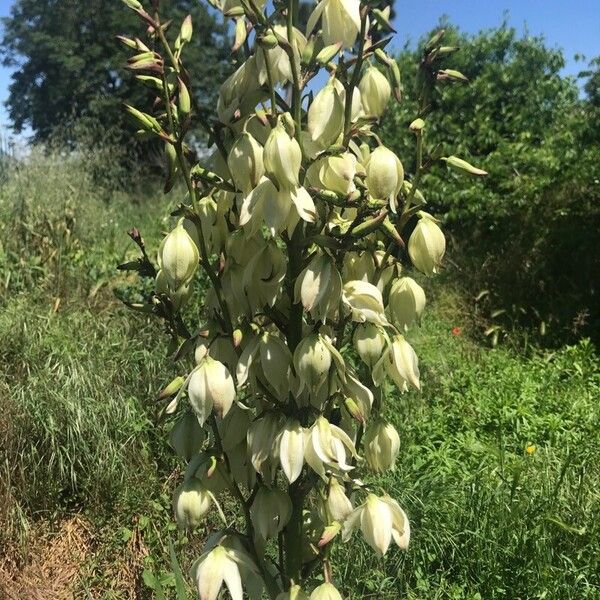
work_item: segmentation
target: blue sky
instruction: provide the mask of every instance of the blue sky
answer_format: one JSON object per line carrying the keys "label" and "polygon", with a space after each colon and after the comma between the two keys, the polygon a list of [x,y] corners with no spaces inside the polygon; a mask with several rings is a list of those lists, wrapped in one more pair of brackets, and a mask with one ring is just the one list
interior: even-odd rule
{"label": "blue sky", "polygon": [[[472,33],[499,25],[506,15],[510,24],[522,32],[527,32],[532,35],[543,35],[550,47],[562,48],[568,61],[565,73],[575,74],[584,67],[584,63],[576,63],[574,58],[577,53],[585,55],[588,59],[600,54],[600,0],[451,0],[396,0],[396,26],[398,34],[394,44],[399,48],[407,41],[414,44],[420,36],[434,26],[442,15],[446,15],[463,30]],[[10,81],[10,71],[0,65],[0,132],[10,123],[3,105],[7,95],[7,88]],[[9,13],[13,0],[0,0],[0,17]]]}

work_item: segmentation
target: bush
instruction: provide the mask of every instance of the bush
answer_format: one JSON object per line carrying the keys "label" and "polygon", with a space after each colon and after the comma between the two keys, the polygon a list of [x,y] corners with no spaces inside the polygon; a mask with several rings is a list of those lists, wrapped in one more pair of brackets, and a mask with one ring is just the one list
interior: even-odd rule
{"label": "bush", "polygon": [[[600,275],[597,233],[600,227],[600,153],[590,103],[580,99],[576,82],[559,74],[565,63],[561,51],[547,49],[542,38],[520,37],[506,24],[497,29],[469,37],[451,28],[449,44],[461,47],[453,57],[452,67],[467,74],[471,82],[464,86],[447,86],[442,95],[431,98],[431,107],[442,114],[427,131],[428,141],[450,146],[453,153],[489,171],[489,177],[465,186],[465,176],[436,169],[423,181],[432,211],[443,214],[448,226],[464,244],[454,248],[454,259],[460,264],[460,279],[473,296],[487,289],[485,313],[491,323],[490,333],[506,331],[516,324],[535,325],[549,344],[591,335],[597,339],[600,334],[596,283]],[[414,111],[415,81],[408,67],[414,60],[414,54],[405,51],[399,58],[404,66],[406,99],[386,117],[384,140],[404,157],[412,156],[395,132],[405,130]]]}

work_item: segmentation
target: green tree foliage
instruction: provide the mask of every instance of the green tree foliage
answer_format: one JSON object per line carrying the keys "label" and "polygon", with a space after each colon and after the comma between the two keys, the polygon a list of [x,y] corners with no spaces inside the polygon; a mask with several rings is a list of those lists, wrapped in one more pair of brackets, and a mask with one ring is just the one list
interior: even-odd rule
{"label": "green tree foliage", "polygon": [[[461,86],[448,86],[432,98],[426,110],[437,110],[441,116],[426,131],[428,142],[438,143],[489,172],[489,177],[465,185],[465,175],[439,168],[425,178],[432,212],[443,214],[450,229],[467,241],[464,247],[455,249],[467,285],[473,293],[487,289],[488,315],[507,308],[496,324],[500,331],[507,326],[506,316],[511,312],[511,322],[536,322],[542,332],[551,332],[556,336],[598,334],[599,322],[594,308],[598,303],[594,281],[598,281],[600,258],[596,240],[600,224],[599,196],[600,158],[598,129],[593,124],[598,112],[593,105],[599,77],[593,71],[586,89],[590,100],[581,98],[576,80],[560,75],[565,61],[561,51],[547,48],[542,38],[519,37],[513,29],[506,26],[470,37],[449,26],[445,43],[461,48],[451,56],[452,68],[464,73],[470,81]],[[399,58],[404,71],[405,101],[387,115],[382,139],[404,158],[412,156],[405,137],[396,134],[406,130],[415,111],[416,85],[414,69],[415,52],[404,51]]]}
{"label": "green tree foliage", "polygon": [[[143,104],[153,97],[130,75],[124,74],[122,67],[127,57],[114,36],[128,32],[144,33],[138,19],[119,2],[112,0],[16,0],[9,16],[3,20],[2,54],[5,65],[15,68],[10,86],[7,106],[15,131],[32,128],[35,141],[45,141],[60,127],[70,142],[74,134],[71,125],[81,119],[89,121],[94,130],[109,130],[130,135],[131,129],[125,126],[121,102]],[[227,29],[203,5],[193,0],[172,0],[164,10],[168,17],[180,21],[188,13],[192,13],[196,34],[188,51],[194,68],[195,93],[200,103],[210,105],[214,100],[218,81],[222,81],[227,70]]]}

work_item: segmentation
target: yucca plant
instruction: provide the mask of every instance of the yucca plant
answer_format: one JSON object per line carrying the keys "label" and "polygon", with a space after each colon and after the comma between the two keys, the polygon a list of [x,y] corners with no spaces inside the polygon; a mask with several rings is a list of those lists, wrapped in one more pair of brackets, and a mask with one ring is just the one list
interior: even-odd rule
{"label": "yucca plant", "polygon": [[[162,393],[165,415],[173,415],[172,445],[187,467],[174,498],[175,515],[182,529],[194,530],[214,508],[224,521],[223,529],[210,535],[191,571],[202,599],[214,600],[224,583],[233,599],[250,598],[308,598],[319,600],[342,598],[330,558],[332,544],[349,539],[357,528],[376,553],[384,556],[392,541],[402,549],[409,547],[410,521],[397,500],[378,489],[377,478],[359,479],[360,473],[392,470],[399,448],[399,434],[385,418],[384,382],[389,379],[402,391],[420,387],[418,360],[404,333],[422,318],[426,294],[413,278],[400,272],[402,260],[429,276],[439,271],[446,243],[436,219],[424,211],[425,197],[419,187],[423,174],[439,160],[477,176],[485,173],[453,156],[443,157],[438,147],[429,152],[424,142],[431,95],[438,81],[463,81],[462,74],[440,68],[443,57],[456,49],[442,46],[442,31],[427,44],[420,67],[421,108],[406,134],[415,138],[416,172],[407,179],[401,160],[380,142],[375,129],[391,98],[402,101],[398,64],[384,50],[390,38],[389,10],[355,0],[321,0],[310,16],[305,34],[298,30],[298,0],[268,4],[259,0],[215,0],[213,6],[233,21],[235,72],[222,84],[214,118],[195,106],[189,92],[193,66],[184,67],[185,46],[193,35],[191,18],[185,19],[173,41],[155,0],[150,13],[136,0],[124,1],[147,25],[148,40],[120,37],[133,54],[128,64],[141,81],[158,91],[154,113],[126,107],[141,135],[163,139],[168,170],[166,191],[181,177],[188,191],[174,214],[174,227],[161,243],[155,268],[137,231],[130,233],[143,252],[140,260],[122,266],[156,278],[155,292],[147,303],[131,307],[162,317],[170,333],[175,358],[182,361],[182,373]],[[189,326],[181,315],[199,270],[209,279],[209,290],[199,307],[202,321]],[[204,127],[213,153],[199,165],[185,139],[193,123]],[[238,503],[234,514],[224,514],[220,500],[227,493]],[[324,69],[327,82],[315,90],[315,78]]]}

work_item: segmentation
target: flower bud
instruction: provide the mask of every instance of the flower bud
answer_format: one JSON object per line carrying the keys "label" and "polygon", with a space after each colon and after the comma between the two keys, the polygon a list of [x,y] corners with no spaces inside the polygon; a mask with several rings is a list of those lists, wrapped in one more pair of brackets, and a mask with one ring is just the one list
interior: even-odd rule
{"label": "flower bud", "polygon": [[419,322],[425,306],[426,299],[424,291],[411,277],[402,277],[395,281],[390,290],[388,302],[388,316],[390,320],[398,329],[406,331],[415,322]]}
{"label": "flower bud", "polygon": [[310,600],[343,600],[342,596],[333,584],[326,582],[317,587],[310,595]]}
{"label": "flower bud", "polygon": [[362,323],[357,325],[353,337],[353,344],[363,362],[372,369],[380,359],[384,352],[387,343],[385,334],[381,327],[373,323]]}
{"label": "flower bud", "polygon": [[352,511],[353,507],[351,502],[346,495],[344,488],[336,478],[332,477],[329,483],[327,499],[326,504],[329,514],[334,521],[343,522]]}
{"label": "flower bud", "polygon": [[170,434],[170,443],[177,455],[189,463],[192,456],[200,450],[206,437],[204,430],[200,426],[197,418],[194,413],[186,412],[183,417],[179,418],[173,427]]}
{"label": "flower bud", "polygon": [[279,489],[275,488],[271,489],[263,485],[257,492],[250,510],[252,521],[257,534],[264,540],[274,537],[283,529],[290,519],[292,512],[292,503],[288,494]]}
{"label": "flower bud", "polygon": [[176,519],[178,524],[181,529],[191,529],[198,526],[209,511],[212,503],[210,495],[208,491],[199,479],[193,477],[183,482],[175,491],[173,503]]}
{"label": "flower bud", "polygon": [[426,213],[420,212],[421,217],[409,239],[408,246],[408,252],[411,260],[414,266],[425,274],[430,276],[438,272],[443,257],[445,252],[446,244],[444,235],[433,217]]}
{"label": "flower bud", "polygon": [[265,144],[263,160],[266,173],[278,183],[280,188],[289,189],[296,189],[299,185],[299,174],[302,157],[300,146],[296,140],[290,136],[286,130],[280,117],[276,126],[269,135]]}
{"label": "flower bud", "polygon": [[310,313],[313,318],[324,322],[329,318],[335,318],[341,300],[342,280],[334,260],[327,253],[315,255],[308,265],[300,274],[296,280],[295,287],[296,302],[302,302],[304,309]]}
{"label": "flower bud", "polygon": [[376,473],[380,473],[394,468],[395,462],[399,451],[400,441],[398,433],[394,427],[390,423],[380,420],[368,427],[364,437],[364,457],[370,469]]}
{"label": "flower bud", "polygon": [[391,94],[391,87],[387,78],[380,70],[373,66],[369,66],[363,75],[359,84],[362,105],[366,116],[380,118],[384,112]]}
{"label": "flower bud", "polygon": [[213,409],[220,418],[226,415],[233,403],[236,393],[232,377],[224,364],[207,355],[194,370],[190,378],[187,389],[190,403],[201,425],[203,425]]}
{"label": "flower bud", "polygon": [[308,112],[308,129],[312,141],[316,143],[323,148],[327,148],[336,141],[342,132],[344,121],[344,106],[339,93],[331,80],[330,80],[320,92],[316,96],[310,106]]}
{"label": "flower bud", "polygon": [[348,152],[338,156],[329,156],[322,160],[319,172],[319,177],[325,189],[332,191],[343,196],[347,196],[356,190],[354,179],[357,169],[357,164],[356,157],[352,154]]}
{"label": "flower bud", "polygon": [[264,173],[263,156],[263,148],[250,133],[243,132],[234,143],[228,155],[227,163],[236,188],[245,194],[249,193],[257,185]]}
{"label": "flower bud", "polygon": [[199,263],[199,252],[196,244],[181,222],[166,236],[161,251],[161,256],[162,268],[172,289],[176,290],[192,277]]}
{"label": "flower bud", "polygon": [[404,178],[404,169],[399,159],[394,153],[384,146],[379,146],[371,153],[366,170],[367,175],[366,180],[366,184],[371,197],[378,200],[388,200],[394,213],[396,210],[396,197],[401,189]]}
{"label": "flower bud", "polygon": [[322,16],[322,36],[325,46],[340,43],[343,49],[351,49],[355,42],[361,26],[360,9],[360,4],[359,0],[321,0],[316,6],[307,23],[307,37],[313,31],[319,18]]}

